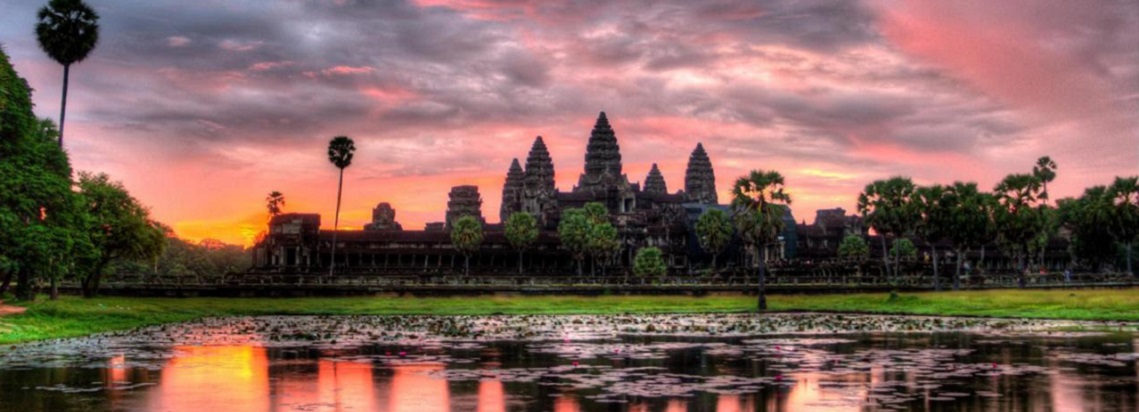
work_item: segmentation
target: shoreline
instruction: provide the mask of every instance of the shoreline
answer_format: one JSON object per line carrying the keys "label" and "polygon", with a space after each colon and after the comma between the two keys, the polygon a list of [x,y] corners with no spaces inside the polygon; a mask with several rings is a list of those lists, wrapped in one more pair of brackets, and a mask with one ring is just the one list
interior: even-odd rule
{"label": "shoreline", "polygon": [[[213,317],[235,316],[344,315],[590,315],[755,313],[755,296],[692,296],[525,296],[474,298],[464,297],[235,298],[139,298],[105,297],[90,299],[66,296],[57,301],[40,300],[29,304],[16,304],[27,312],[0,318],[0,345],[80,336]],[[906,315],[975,318],[1074,320],[1114,322],[1139,321],[1139,288],[1114,290],[1009,290],[905,293],[891,301],[886,293],[818,295],[770,295],[770,314],[805,312],[860,315]]]}

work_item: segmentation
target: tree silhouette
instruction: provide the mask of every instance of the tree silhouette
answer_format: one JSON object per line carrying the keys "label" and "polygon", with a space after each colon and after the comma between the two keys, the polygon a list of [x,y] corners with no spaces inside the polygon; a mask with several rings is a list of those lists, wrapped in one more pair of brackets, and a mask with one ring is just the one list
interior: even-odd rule
{"label": "tree silhouette", "polygon": [[765,290],[766,263],[761,251],[770,242],[775,240],[784,227],[783,216],[785,209],[791,202],[790,194],[784,193],[784,178],[778,171],[753,170],[748,175],[739,177],[733,186],[733,206],[736,211],[737,226],[746,243],[755,247],[759,283],[758,310],[767,309]]}
{"label": "tree silhouette", "polygon": [[62,146],[70,66],[85,59],[98,43],[99,33],[98,14],[81,0],[52,0],[38,11],[38,22],[35,29],[38,41],[42,49],[54,60],[64,66],[64,73],[59,123],[59,145]]}
{"label": "tree silhouette", "polygon": [[1055,179],[1056,175],[1057,164],[1048,156],[1044,156],[1039,158],[1033,168],[1033,176],[1040,180],[1042,188],[1039,198],[1046,204],[1049,198],[1049,193],[1047,188],[1047,184]]}
{"label": "tree silhouette", "polygon": [[[893,235],[899,238],[913,229],[919,219],[911,204],[912,196],[916,188],[910,178],[897,176],[886,180],[878,180],[868,184],[858,198],[858,209],[866,223],[877,232],[881,241],[883,253],[883,260],[889,273],[890,267],[886,244],[886,235]],[[892,274],[897,275],[896,263]]]}
{"label": "tree silhouette", "polygon": [[939,255],[937,249],[937,243],[944,239],[951,231],[955,230],[950,214],[950,209],[947,202],[946,188],[938,184],[928,186],[917,187],[912,195],[911,204],[915,209],[917,220],[917,224],[914,229],[915,234],[929,244],[932,255],[933,277],[935,290],[941,291]]}
{"label": "tree silhouette", "polygon": [[994,222],[996,226],[998,239],[1007,252],[1017,258],[1018,281],[1019,287],[1024,287],[1025,258],[1029,250],[1029,245],[1042,231],[1041,209],[1032,206],[1040,198],[1042,181],[1037,177],[1029,174],[1009,174],[993,188],[997,203],[994,213]]}
{"label": "tree silhouette", "polygon": [[331,255],[330,268],[330,276],[334,274],[335,265],[335,256],[337,245],[338,223],[341,200],[344,169],[351,165],[351,163],[355,149],[354,142],[349,138],[345,136],[337,136],[330,141],[328,149],[328,157],[330,162],[339,169],[339,174],[338,189]]}
{"label": "tree silhouette", "polygon": [[946,235],[953,245],[956,258],[956,269],[952,289],[957,290],[960,286],[960,274],[965,253],[972,248],[980,248],[992,238],[994,229],[992,219],[993,199],[990,194],[979,191],[976,183],[954,182],[953,186],[947,186],[945,194],[945,205],[948,209],[949,218],[953,229],[948,231]]}
{"label": "tree silhouette", "polygon": [[285,198],[281,192],[277,191],[271,191],[266,198],[267,208],[271,218],[277,216],[282,212],[282,208],[286,203]]}
{"label": "tree silhouette", "polygon": [[1108,195],[1113,205],[1113,213],[1114,217],[1111,231],[1116,240],[1124,245],[1126,250],[1126,267],[1129,274],[1134,274],[1132,263],[1132,247],[1139,234],[1139,175],[1129,177],[1117,177],[1113,183],[1108,189]]}

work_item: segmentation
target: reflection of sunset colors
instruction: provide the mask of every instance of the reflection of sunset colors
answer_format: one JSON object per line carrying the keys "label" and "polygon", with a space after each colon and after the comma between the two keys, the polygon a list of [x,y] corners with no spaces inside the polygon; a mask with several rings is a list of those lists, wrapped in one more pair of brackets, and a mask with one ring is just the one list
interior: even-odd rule
{"label": "reflection of sunset colors", "polygon": [[717,401],[716,412],[743,412],[756,410],[756,407],[754,397],[750,396],[741,397],[740,395],[721,394],[717,396]]}
{"label": "reflection of sunset colors", "polygon": [[147,409],[157,411],[261,411],[270,409],[268,361],[265,348],[246,346],[180,346],[174,348],[176,356],[164,367],[157,390],[152,394]]}
{"label": "reflection of sunset colors", "polygon": [[[828,390],[819,386],[820,378],[826,376],[829,381],[834,381],[838,377],[816,372],[796,372],[792,376],[796,383],[784,398],[780,408],[784,410],[792,411],[807,410],[825,412],[840,412],[845,411],[856,412],[862,410],[858,405],[845,400],[851,394],[844,392],[850,388],[842,387],[835,390]],[[864,375],[853,375],[853,379],[845,381],[863,382]],[[866,390],[862,389],[860,395],[864,395]]]}
{"label": "reflection of sunset colors", "polygon": [[565,395],[554,399],[554,412],[580,412],[580,406],[578,403],[577,399],[569,395]]}
{"label": "reflection of sunset colors", "polygon": [[[107,367],[104,380],[104,387],[109,389],[121,382],[128,382],[128,371],[126,368],[126,360],[125,356],[120,354],[112,357],[107,361]],[[122,397],[122,394],[120,390],[108,390],[107,395],[109,403],[112,407],[117,407]]]}
{"label": "reflection of sunset colors", "polygon": [[303,409],[315,405],[329,406],[331,411],[365,411],[376,410],[376,384],[373,380],[373,371],[371,363],[341,362],[324,359],[316,360],[317,372],[315,377],[308,373],[294,370],[274,373],[273,391],[275,395],[273,405],[279,410]]}
{"label": "reflection of sunset colors", "polygon": [[389,398],[388,412],[445,412],[450,410],[450,395],[447,381],[426,375],[430,372],[444,370],[444,365],[424,364],[425,365],[407,365],[393,366],[393,375],[391,379],[391,392]]}
{"label": "reflection of sunset colors", "polygon": [[[100,45],[71,77],[67,149],[77,170],[107,171],[182,236],[246,242],[265,225],[264,195],[278,189],[289,199],[285,210],[333,214],[337,174],[324,155],[329,138],[343,134],[353,137],[359,150],[345,177],[341,225],[360,228],[377,202],[390,201],[405,229],[442,219],[450,185],[479,184],[488,221],[497,222],[501,186],[511,158],[525,155],[535,135],[544,136],[555,165],[558,188],[569,191],[582,169],[586,139],[597,112],[607,110],[616,132],[629,180],[643,181],[652,163],[657,162],[671,190],[681,188],[687,154],[702,140],[715,166],[722,202],[732,178],[754,168],[776,169],[786,176],[796,218],[810,220],[815,209],[838,206],[853,210],[857,193],[871,180],[901,173],[921,184],[973,179],[986,189],[1010,172],[1027,172],[1036,158],[1048,154],[1059,163],[1058,178],[1048,186],[1053,199],[1081,194],[1083,188],[1136,172],[1139,97],[1139,12],[1132,1],[1086,2],[890,0],[815,2],[622,1],[581,4],[565,1],[519,2],[428,0],[405,2],[312,1],[298,2],[227,2],[225,7],[201,7],[194,2],[89,0],[102,17]],[[0,17],[0,37],[15,66],[34,89],[37,115],[56,117],[59,106],[61,68],[41,51],[28,28],[41,1],[12,1]]]}
{"label": "reflection of sunset colors", "polygon": [[506,412],[505,395],[502,381],[496,380],[483,380],[479,382],[478,399],[478,403],[477,412]]}
{"label": "reflection of sunset colors", "polygon": [[365,411],[376,410],[372,367],[372,363],[339,362],[323,359],[319,361],[317,381],[318,390],[324,403],[331,403],[336,405],[335,411]]}
{"label": "reflection of sunset colors", "polygon": [[666,412],[685,412],[688,410],[686,401],[681,399],[669,399],[667,407]]}

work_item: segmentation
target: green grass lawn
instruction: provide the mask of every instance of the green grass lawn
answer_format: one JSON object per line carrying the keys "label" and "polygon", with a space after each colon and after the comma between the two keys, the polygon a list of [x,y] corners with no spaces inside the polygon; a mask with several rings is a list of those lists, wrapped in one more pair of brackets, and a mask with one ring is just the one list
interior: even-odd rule
{"label": "green grass lawn", "polygon": [[[297,298],[135,298],[107,297],[92,299],[65,297],[57,301],[42,300],[24,305],[28,310],[24,314],[0,317],[0,344],[65,337],[215,316],[240,315],[278,315],[425,314],[450,315],[525,314],[689,313],[747,312],[755,309],[755,298],[746,296],[685,297],[681,296],[608,296],[592,297],[570,296],[488,296],[484,297],[441,297],[423,298],[403,297]],[[775,295],[769,297],[770,311],[818,311],[1068,319],[1087,320],[1122,320],[1139,321],[1139,288],[1127,289],[1033,290],[999,290],[902,294],[892,302],[886,293],[825,295]]]}

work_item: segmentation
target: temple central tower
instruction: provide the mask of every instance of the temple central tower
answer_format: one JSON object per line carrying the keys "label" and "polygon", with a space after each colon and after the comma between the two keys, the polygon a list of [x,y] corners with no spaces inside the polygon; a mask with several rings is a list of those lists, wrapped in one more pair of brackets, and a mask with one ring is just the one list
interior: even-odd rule
{"label": "temple central tower", "polygon": [[615,134],[604,112],[601,112],[593,128],[587,145],[585,157],[585,172],[580,176],[578,185],[574,188],[574,192],[582,192],[603,193],[625,181],[623,184],[627,185],[627,179],[622,179],[622,167],[620,151]]}

